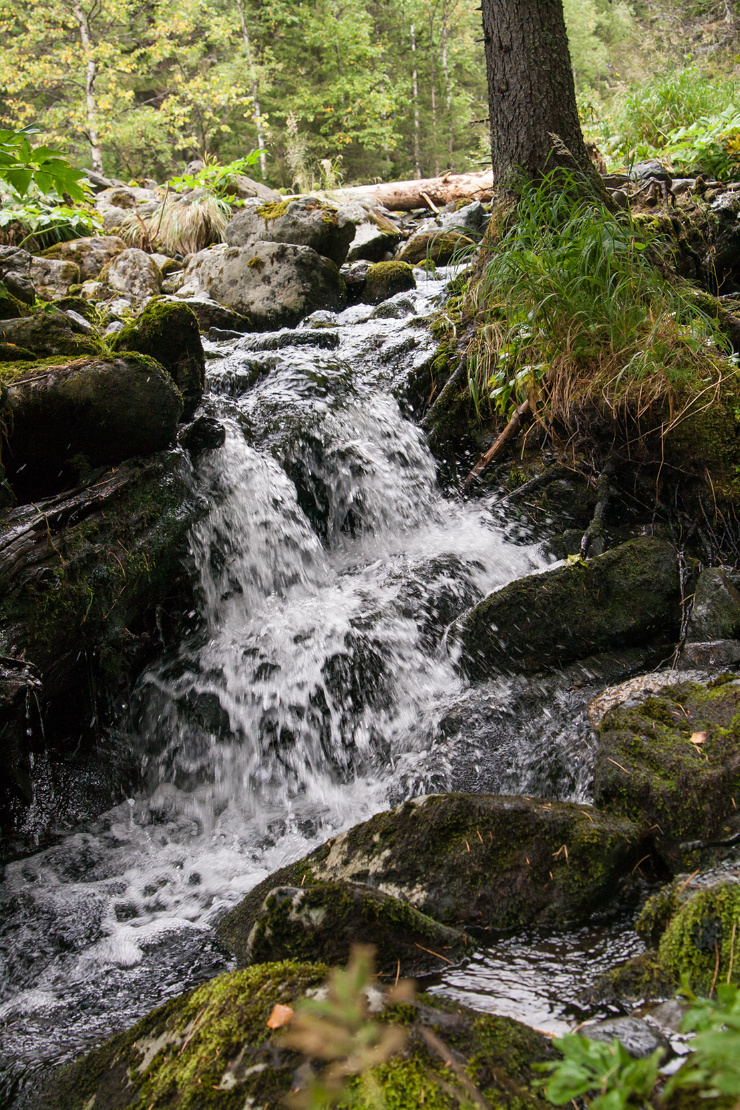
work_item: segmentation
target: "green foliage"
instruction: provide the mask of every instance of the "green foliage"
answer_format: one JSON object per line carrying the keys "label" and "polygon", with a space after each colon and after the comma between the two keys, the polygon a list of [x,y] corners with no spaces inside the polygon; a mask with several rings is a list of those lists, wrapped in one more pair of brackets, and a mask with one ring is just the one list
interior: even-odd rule
{"label": "green foliage", "polygon": [[570,1034],[552,1042],[563,1054],[563,1061],[540,1065],[541,1070],[549,1070],[552,1074],[545,1084],[545,1096],[555,1105],[564,1105],[572,1100],[586,1096],[593,1110],[623,1110],[630,1105],[644,1105],[648,1100],[656,1082],[663,1049],[657,1049],[647,1058],[634,1060],[617,1039],[609,1043],[591,1040],[575,1034]]}
{"label": "green foliage", "polygon": [[0,229],[13,229],[14,224],[21,230],[12,237],[18,240],[17,245],[31,246],[36,250],[46,249],[55,243],[95,234],[102,228],[102,221],[98,213],[92,209],[70,207],[43,196],[21,202],[11,202],[0,208]]}
{"label": "green foliage", "polygon": [[85,175],[80,171],[73,169],[61,152],[43,145],[32,148],[29,138],[39,133],[37,128],[26,128],[21,130],[0,130],[0,180],[5,181],[14,194],[21,198],[25,197],[33,185],[40,196],[53,194],[62,197],[65,192],[74,200],[86,201],[86,194],[79,182]]}
{"label": "green foliage", "polygon": [[697,998],[685,988],[692,1001],[692,1006],[685,1016],[682,1027],[685,1032],[695,1031],[696,1035],[691,1042],[691,1054],[688,1060],[669,1082],[666,1094],[677,1088],[698,1088],[704,1098],[731,1096],[736,1099],[740,1098],[740,991],[735,984],[718,984],[716,1001],[710,998]]}
{"label": "green foliage", "polygon": [[[168,186],[178,193],[196,189],[205,190],[212,195],[223,199],[228,197],[235,177],[245,172],[259,162],[260,150],[255,150],[246,156],[225,164],[220,163],[217,158],[206,158],[202,169],[195,174],[186,173],[169,178]],[[232,204],[238,204],[238,200],[232,200]]]}
{"label": "green foliage", "polygon": [[643,413],[656,400],[696,393],[732,369],[720,353],[727,347],[715,325],[685,293],[662,277],[653,263],[651,238],[632,224],[629,215],[614,215],[598,200],[585,195],[573,175],[553,170],[538,187],[522,181],[516,213],[508,216],[495,250],[489,253],[481,278],[468,294],[478,314],[478,330],[467,354],[472,396],[505,414],[527,397],[534,400],[545,390],[552,412],[566,419],[573,403],[590,399],[614,412],[628,408],[637,396]]}

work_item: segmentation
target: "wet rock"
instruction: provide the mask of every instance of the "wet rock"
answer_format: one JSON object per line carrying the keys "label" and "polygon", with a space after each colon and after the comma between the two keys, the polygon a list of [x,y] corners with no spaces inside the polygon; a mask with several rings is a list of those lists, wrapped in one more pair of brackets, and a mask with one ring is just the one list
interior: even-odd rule
{"label": "wet rock", "polygon": [[592,1041],[611,1043],[616,1038],[633,1058],[640,1059],[648,1057],[659,1048],[667,1054],[669,1046],[666,1038],[646,1021],[635,1017],[619,1017],[584,1025],[579,1029],[580,1035]]}
{"label": "wet rock", "polygon": [[182,394],[184,403],[183,415],[187,420],[191,417],[201,398],[205,382],[205,359],[197,318],[186,304],[157,299],[148,304],[140,316],[124,325],[111,342],[112,350],[138,352],[157,360],[170,375]]}
{"label": "wet rock", "polygon": [[41,686],[40,674],[32,664],[24,660],[0,657],[0,792],[0,827],[6,824],[14,803],[29,804],[33,796],[31,757],[31,744],[34,737],[38,740],[40,732],[38,702]]}
{"label": "wet rock", "polygon": [[672,545],[655,537],[633,539],[590,561],[571,564],[514,581],[484,600],[454,624],[450,640],[460,647],[459,667],[467,677],[480,681],[496,671],[528,672],[563,666],[590,654],[640,644],[660,636],[675,637],[680,619],[680,595],[677,563]]}
{"label": "wet rock", "polygon": [[740,680],[713,679],[695,680],[700,676],[676,674],[657,690],[631,691],[610,707],[600,720],[594,767],[593,794],[597,808],[633,820],[652,836],[657,849],[672,868],[690,862],[694,848],[684,842],[713,842],[733,836],[739,827],[736,805],[740,795]]}
{"label": "wet rock", "polygon": [[487,213],[481,202],[475,201],[467,204],[453,206],[451,211],[443,210],[438,219],[438,224],[442,230],[461,230],[477,232],[482,231],[487,218]]}
{"label": "wet rock", "polygon": [[740,875],[736,873],[726,878],[698,875],[678,879],[648,901],[637,923],[638,929],[651,932],[654,938],[657,931],[662,931],[657,952],[660,960],[677,985],[683,976],[688,976],[691,988],[697,993],[708,993],[712,983],[729,981],[740,985],[740,967],[737,960],[740,927]]}
{"label": "wet rock", "polygon": [[183,402],[171,378],[153,359],[134,353],[113,359],[89,358],[68,363],[39,363],[6,376],[7,395],[6,410],[9,421],[6,473],[19,499],[37,498],[75,484],[77,455],[90,467],[114,464],[132,456],[151,454],[173,443]]}
{"label": "wet rock", "polygon": [[0,246],[0,281],[10,295],[24,304],[31,305],[35,304],[35,289],[31,273],[31,254],[21,248],[10,246]]}
{"label": "wet rock", "polygon": [[717,640],[708,642],[686,643],[683,647],[679,661],[679,669],[706,668],[714,668],[732,666],[740,662],[740,640]]}
{"label": "wet rock", "polygon": [[309,247],[338,266],[344,262],[351,241],[355,233],[354,224],[329,204],[312,197],[303,197],[296,200],[283,200],[270,204],[259,203],[246,206],[229,221],[224,232],[224,239],[229,246],[241,247],[259,242],[283,243]]}
{"label": "wet rock", "polygon": [[[280,1110],[289,1091],[303,1081],[300,1055],[281,1044],[280,1033],[273,1033],[267,1023],[276,1005],[293,1007],[299,998],[322,988],[328,974],[325,965],[287,962],[259,965],[218,976],[189,993],[173,999],[126,1032],[119,1033],[82,1060],[57,1073],[32,1107],[47,1110],[79,1110],[93,1106],[98,1110],[164,1104],[174,1107],[201,1107],[207,1091],[208,1106],[220,1110],[249,1106]],[[371,1072],[386,1106],[408,1107],[453,1105],[446,1092],[453,1088],[455,1103],[468,1100],[448,1065],[451,1058],[472,1079],[489,1103],[502,1110],[544,1110],[545,1104],[536,1091],[534,1064],[556,1056],[547,1037],[510,1019],[474,1012],[458,1002],[423,994],[417,1001],[396,1005],[386,1003],[377,988],[371,988],[372,1010],[387,1008],[386,1019],[409,1030],[408,1047]]]}
{"label": "wet rock", "polygon": [[216,246],[197,253],[186,267],[184,284],[180,291],[180,296],[206,292],[212,298],[247,316],[256,330],[274,330],[284,326],[293,327],[305,316],[318,309],[338,310],[345,305],[344,283],[335,264],[307,246],[257,241],[253,246],[237,247]]}
{"label": "wet rock", "polygon": [[251,321],[247,317],[236,311],[205,296],[182,298],[172,297],[173,303],[183,303],[195,314],[200,332],[206,335],[212,328],[216,328],[241,333],[250,331],[252,327]]}
{"label": "wet rock", "polygon": [[461,931],[441,925],[404,902],[369,886],[346,882],[328,882],[301,887],[278,887],[270,891],[249,927],[241,920],[239,928],[231,931],[226,926],[218,931],[221,938],[236,956],[239,967],[290,958],[325,962],[330,965],[346,963],[353,944],[372,944],[376,950],[376,967],[382,974],[396,974],[399,960],[402,976],[421,974],[456,962],[472,949],[472,942]]}
{"label": "wet rock", "polygon": [[35,286],[38,296],[46,300],[50,300],[67,295],[71,286],[79,284],[81,280],[79,267],[76,263],[38,257],[31,257],[30,276]]}
{"label": "wet rock", "polygon": [[397,254],[397,259],[412,265],[425,262],[431,262],[437,265],[447,265],[457,256],[461,258],[471,247],[473,241],[465,232],[438,230],[421,230],[410,237]]}
{"label": "wet rock", "polygon": [[340,273],[346,285],[348,305],[356,305],[362,301],[365,288],[367,273],[371,264],[365,260],[343,265]]}
{"label": "wet rock", "polygon": [[37,358],[42,357],[68,355],[81,355],[95,352],[96,348],[94,341],[84,334],[83,330],[63,312],[47,311],[18,319],[0,320],[0,341],[32,351]]}
{"label": "wet rock", "polygon": [[594,985],[585,994],[584,1001],[592,1005],[596,1004],[619,1005],[669,998],[679,985],[674,977],[663,964],[656,952],[646,951],[599,977]]}
{"label": "wet rock", "polygon": [[703,571],[699,577],[695,591],[693,605],[687,629],[687,642],[705,642],[719,640],[737,640],[740,636],[740,594],[721,568],[715,567]]}
{"label": "wet rock", "polygon": [[222,931],[241,931],[250,924],[269,891],[279,886],[341,881],[366,884],[409,902],[416,910],[454,927],[507,928],[535,921],[549,923],[580,918],[617,892],[619,879],[630,871],[638,856],[638,836],[635,826],[576,805],[483,794],[445,794],[418,798],[378,815],[336,837],[310,855],[261,882],[223,921]]}
{"label": "wet rock", "polygon": [[[355,234],[346,257],[349,263],[362,260],[373,262],[380,262],[390,253],[392,254],[402,237],[401,231],[394,221],[376,209],[367,209],[360,205],[340,206],[339,213],[344,214],[355,223]],[[359,207],[361,215],[359,220],[353,210]]]}
{"label": "wet rock", "polygon": [[127,248],[115,257],[100,273],[100,280],[108,284],[110,288],[134,300],[142,300],[159,294],[163,276],[152,256],[136,248]]}
{"label": "wet rock", "polygon": [[91,236],[56,244],[42,252],[43,258],[75,263],[79,267],[80,279],[83,282],[96,279],[105,266],[126,249],[124,240],[116,236]]}
{"label": "wet rock", "polygon": [[370,304],[378,304],[399,293],[408,291],[416,288],[416,280],[411,266],[403,262],[391,261],[389,262],[378,262],[368,268],[365,277],[365,284],[362,296],[364,302]]}
{"label": "wet rock", "polygon": [[226,431],[224,425],[214,418],[203,415],[197,418],[178,433],[178,443],[193,457],[197,457],[206,451],[216,449],[222,446],[225,441]]}

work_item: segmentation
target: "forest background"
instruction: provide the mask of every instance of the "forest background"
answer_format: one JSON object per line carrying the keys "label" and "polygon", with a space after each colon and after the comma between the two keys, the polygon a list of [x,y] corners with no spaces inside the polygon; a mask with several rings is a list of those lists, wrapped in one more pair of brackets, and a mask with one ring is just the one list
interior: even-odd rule
{"label": "forest background", "polygon": [[[435,175],[490,166],[485,68],[478,0],[43,0],[0,0],[0,127],[38,126],[41,140],[65,150],[75,164],[127,179],[166,179],[193,158],[231,162],[260,147],[266,152],[249,173],[285,190]],[[613,166],[662,153],[679,171],[696,165],[727,177],[740,159],[740,9],[735,0],[564,0],[583,127]]]}

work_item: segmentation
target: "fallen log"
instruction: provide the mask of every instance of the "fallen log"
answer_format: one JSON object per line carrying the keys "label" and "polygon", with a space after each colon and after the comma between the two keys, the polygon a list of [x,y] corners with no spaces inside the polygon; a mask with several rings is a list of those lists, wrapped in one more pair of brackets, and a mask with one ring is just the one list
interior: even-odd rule
{"label": "fallen log", "polygon": [[493,176],[491,170],[459,174],[448,174],[435,178],[363,185],[332,191],[332,197],[336,200],[349,200],[354,197],[370,197],[390,210],[409,210],[424,207],[434,210],[456,200],[467,198],[482,201],[490,200],[493,195]]}

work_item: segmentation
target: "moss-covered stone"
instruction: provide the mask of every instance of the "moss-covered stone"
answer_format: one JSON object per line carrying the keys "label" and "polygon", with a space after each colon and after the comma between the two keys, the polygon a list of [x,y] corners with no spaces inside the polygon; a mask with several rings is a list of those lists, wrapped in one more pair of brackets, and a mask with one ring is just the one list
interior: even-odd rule
{"label": "moss-covered stone", "polygon": [[408,263],[396,261],[378,262],[370,266],[367,271],[363,296],[365,302],[371,304],[377,304],[399,293],[414,289],[416,285],[413,269]]}
{"label": "moss-covered stone", "polygon": [[469,678],[482,679],[497,671],[527,672],[563,666],[591,654],[642,643],[658,636],[673,637],[677,634],[680,617],[680,594],[677,562],[672,545],[655,537],[633,539],[587,562],[579,562],[514,581],[481,602],[454,625],[454,638],[461,646],[460,668]]}
{"label": "moss-covered stone", "polygon": [[669,921],[660,942],[659,953],[662,962],[678,982],[685,974],[689,979],[691,988],[700,993],[708,993],[713,983],[730,981],[740,985],[740,884],[733,882],[722,882],[695,892],[678,908]]}
{"label": "moss-covered stone", "polygon": [[657,1001],[671,997],[680,984],[655,951],[647,951],[602,975],[588,992],[588,1001],[592,1003],[619,1005],[641,1001]]}
{"label": "moss-covered stone", "polygon": [[246,206],[230,220],[224,232],[225,241],[231,246],[240,246],[259,241],[308,246],[338,266],[344,262],[351,241],[355,234],[354,224],[332,206],[316,197],[302,197],[279,202]]}
{"label": "moss-covered stone", "polygon": [[462,257],[465,251],[470,249],[474,241],[469,235],[459,231],[421,231],[412,236],[404,245],[398,253],[397,258],[412,265],[430,261],[438,265],[447,265],[456,257]]}
{"label": "moss-covered stone", "polygon": [[279,886],[301,886],[338,880],[366,884],[400,898],[436,920],[455,927],[506,928],[530,922],[554,922],[582,918],[617,892],[620,879],[631,872],[640,850],[636,827],[627,822],[607,817],[582,806],[484,794],[446,794],[419,798],[380,814],[329,841],[326,845],[260,883],[218,926],[223,938],[248,935],[269,892]]}
{"label": "moss-covered stone", "polygon": [[[294,1083],[301,1056],[281,1044],[280,1034],[271,1034],[267,1022],[275,1004],[288,1005],[323,983],[328,970],[321,965],[286,962],[260,965],[223,975],[175,999],[57,1075],[36,1105],[47,1110],[151,1110],[241,1110],[245,1107],[279,1110]],[[536,1110],[544,1105],[533,1089],[534,1064],[555,1057],[548,1039],[510,1019],[480,1014],[439,997],[422,996],[417,1002],[387,1008],[381,1018],[407,1027],[410,1036],[403,1051],[372,1071],[388,1110],[411,1110],[421,1106],[438,1110],[452,1110],[459,1105],[450,1058],[465,1071],[496,1110]],[[356,1083],[347,1098],[357,1110],[372,1110]],[[434,1038],[442,1045],[441,1052],[434,1049]]]}
{"label": "moss-covered stone", "polygon": [[63,355],[74,356],[96,353],[99,345],[93,338],[79,332],[64,313],[52,310],[33,314],[23,314],[24,318],[0,320],[0,342],[13,344],[31,351],[38,357]]}
{"label": "moss-covered stone", "polygon": [[631,699],[607,712],[599,726],[599,742],[595,757],[593,790],[596,807],[636,822],[652,837],[659,852],[671,867],[694,865],[695,841],[708,842],[725,839],[737,832],[740,797],[740,682],[686,682],[677,677],[675,684]]}
{"label": "moss-covered stone", "polygon": [[2,281],[0,283],[0,320],[9,320],[31,316],[32,312],[31,308],[10,292]]}
{"label": "moss-covered stone", "polygon": [[461,931],[443,926],[416,910],[409,904],[366,885],[344,882],[326,882],[302,887],[278,887],[268,894],[248,934],[241,928],[223,929],[221,934],[237,957],[240,966],[289,958],[312,960],[333,964],[346,964],[353,944],[372,944],[376,950],[376,965],[381,973],[395,974],[400,965],[401,976],[415,975],[456,962],[472,948],[472,943]]}
{"label": "moss-covered stone", "polygon": [[111,342],[112,349],[118,351],[135,351],[155,359],[170,375],[182,394],[184,402],[184,418],[189,419],[200,401],[205,381],[205,359],[197,317],[186,304],[156,298],[148,304],[139,317],[126,323],[121,331],[114,336]]}

